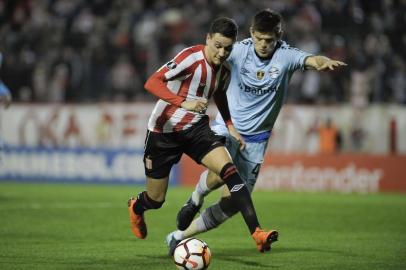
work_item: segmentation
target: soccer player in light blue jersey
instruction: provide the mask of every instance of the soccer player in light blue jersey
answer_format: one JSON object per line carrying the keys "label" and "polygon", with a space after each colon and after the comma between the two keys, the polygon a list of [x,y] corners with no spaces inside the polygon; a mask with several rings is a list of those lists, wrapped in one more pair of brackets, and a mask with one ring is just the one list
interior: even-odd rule
{"label": "soccer player in light blue jersey", "polygon": [[[251,37],[235,44],[233,49],[227,61],[231,68],[231,80],[227,92],[230,112],[235,127],[243,137],[246,143],[244,151],[239,149],[240,143],[228,135],[227,129],[219,113],[212,126],[213,131],[227,137],[227,148],[243,179],[248,189],[252,192],[262,163],[272,129],[282,106],[291,76],[297,70],[311,69],[320,71],[333,70],[346,64],[340,61],[333,60],[324,56],[312,55],[290,46],[282,39],[281,15],[266,8],[255,15],[250,29]],[[178,231],[173,232],[168,235],[166,240],[171,254],[178,241],[217,227],[237,212],[235,207],[231,204],[229,190],[223,189],[220,201],[205,209],[197,219],[192,220],[201,207],[205,196],[212,190],[218,187],[220,183],[217,175],[209,171],[205,171],[201,176],[196,188],[189,199],[179,212],[177,218]]]}

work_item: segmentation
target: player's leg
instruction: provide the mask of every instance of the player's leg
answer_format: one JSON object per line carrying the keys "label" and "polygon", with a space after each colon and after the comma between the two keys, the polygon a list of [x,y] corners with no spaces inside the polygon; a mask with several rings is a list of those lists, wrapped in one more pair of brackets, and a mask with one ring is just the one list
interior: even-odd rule
{"label": "player's leg", "polygon": [[227,186],[231,194],[231,199],[235,205],[242,214],[245,221],[249,229],[251,234],[255,232],[256,228],[259,227],[259,223],[249,192],[246,186],[240,176],[235,165],[233,164],[231,159],[225,147],[217,147],[208,153],[203,157],[202,162],[207,168],[219,175],[224,182]]}
{"label": "player's leg", "polygon": [[[195,219],[187,229],[183,231],[178,230],[171,233],[167,236],[167,241],[169,249],[169,254],[173,253],[174,245],[184,239],[215,228],[237,213],[238,209],[234,205],[230,199],[230,193],[227,188],[223,188],[220,201],[212,205],[204,210],[199,217]],[[242,177],[246,183],[248,189],[251,193],[253,189],[259,173],[260,167],[263,161],[263,156],[267,146],[267,142],[262,142],[260,143],[247,143],[246,147],[246,151],[239,152],[233,159]],[[278,240],[275,237],[273,241]]]}
{"label": "player's leg", "polygon": [[176,134],[165,134],[152,132],[148,132],[145,146],[144,157],[144,166],[146,178],[146,190],[138,194],[136,198],[131,198],[128,202],[128,207],[130,219],[131,229],[133,233],[137,238],[144,239],[147,235],[147,230],[144,216],[144,212],[150,209],[160,209],[164,202],[168,186],[169,173],[173,165],[179,161],[182,154],[181,146],[175,138]]}
{"label": "player's leg", "polygon": [[182,134],[182,140],[186,142],[184,150],[186,154],[193,158],[196,162],[201,163],[207,168],[220,176],[230,191],[231,195],[231,199],[233,203],[242,215],[249,229],[252,236],[256,242],[257,246],[260,251],[269,250],[271,241],[277,236],[277,231],[265,232],[261,230],[257,216],[248,190],[242,179],[238,173],[236,166],[232,162],[230,155],[224,145],[223,137],[216,135],[210,128],[208,124],[209,120],[206,117],[193,128]]}
{"label": "player's leg", "polygon": [[[209,170],[206,170],[200,175],[199,180],[194,190],[189,198],[179,211],[177,215],[177,228],[180,230],[185,230],[189,226],[204,202],[204,197],[208,195],[212,191],[218,188],[224,184],[222,180],[219,175]],[[233,161],[238,154],[240,145],[232,136],[230,136],[226,127],[222,125],[214,125],[212,128],[213,131],[220,135],[225,137],[226,139],[225,145]]]}
{"label": "player's leg", "polygon": [[184,230],[189,227],[189,226],[204,202],[204,197],[208,195],[211,191],[225,184],[224,183],[219,176],[210,170],[206,170],[201,174],[198,182],[194,190],[189,198],[179,211],[177,215],[177,228],[180,230]]}
{"label": "player's leg", "polygon": [[131,230],[136,237],[140,239],[144,239],[147,235],[147,228],[145,222],[144,212],[150,209],[159,209],[163,204],[165,200],[166,193],[168,185],[168,176],[160,179],[155,179],[148,176],[146,182],[147,190],[138,194],[136,198],[130,198],[128,202],[128,206],[131,226]]}
{"label": "player's leg", "polygon": [[224,205],[220,206],[223,201],[224,196],[224,204],[231,203],[230,193],[227,187],[223,186],[221,190],[222,194],[220,201],[214,204],[203,210],[203,211],[197,218],[192,221],[188,227],[184,230],[177,230],[172,232],[167,235],[166,240],[167,245],[169,249],[169,255],[172,256],[177,244],[182,240],[213,229],[217,227],[228,219],[235,214],[238,213],[238,209],[234,207],[230,207],[231,211],[226,214],[222,208]]}

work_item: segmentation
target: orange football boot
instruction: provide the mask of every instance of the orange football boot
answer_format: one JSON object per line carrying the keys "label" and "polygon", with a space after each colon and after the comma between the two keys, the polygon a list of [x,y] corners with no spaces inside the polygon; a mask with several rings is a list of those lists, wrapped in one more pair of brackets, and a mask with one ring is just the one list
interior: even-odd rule
{"label": "orange football boot", "polygon": [[138,215],[134,213],[133,208],[134,204],[136,203],[137,199],[132,197],[128,201],[128,208],[131,226],[131,229],[133,233],[137,238],[142,239],[146,238],[147,234],[147,228],[144,217],[143,215]]}
{"label": "orange football boot", "polygon": [[270,251],[271,249],[271,245],[272,243],[277,241],[278,239],[278,232],[274,230],[272,230],[267,232],[258,227],[257,227],[255,231],[252,235],[252,236],[256,243],[257,247],[258,250],[262,253],[266,251]]}

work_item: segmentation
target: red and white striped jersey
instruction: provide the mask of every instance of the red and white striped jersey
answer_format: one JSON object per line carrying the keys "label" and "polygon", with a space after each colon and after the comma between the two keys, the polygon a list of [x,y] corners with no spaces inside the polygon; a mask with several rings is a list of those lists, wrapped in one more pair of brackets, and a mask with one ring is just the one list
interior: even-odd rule
{"label": "red and white striped jersey", "polygon": [[187,48],[182,51],[173,59],[163,66],[149,78],[145,85],[146,89],[161,98],[156,104],[149,119],[148,128],[150,131],[166,133],[179,131],[188,129],[200,120],[205,114],[185,110],[179,106],[185,100],[195,100],[200,98],[204,98],[208,99],[213,96],[214,92],[220,88],[222,92],[226,90],[230,79],[230,70],[223,65],[216,67],[212,67],[207,61],[204,54],[204,45],[198,45]]}

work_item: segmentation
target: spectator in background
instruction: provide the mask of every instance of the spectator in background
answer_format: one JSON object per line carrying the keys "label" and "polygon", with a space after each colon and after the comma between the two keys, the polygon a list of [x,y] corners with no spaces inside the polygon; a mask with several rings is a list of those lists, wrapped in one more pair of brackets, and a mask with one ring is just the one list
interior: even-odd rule
{"label": "spectator in background", "polygon": [[129,58],[126,54],[122,54],[118,59],[113,65],[111,71],[111,76],[112,90],[113,100],[118,101],[130,101],[134,99],[136,92],[136,90],[141,91],[142,87],[136,71],[132,64],[130,62]]}
{"label": "spectator in background", "polygon": [[[125,52],[129,58],[129,64],[137,73],[140,81],[145,81],[148,75],[159,67],[162,59],[172,58],[179,49],[199,42],[213,17],[222,15],[235,18],[239,25],[248,25],[249,15],[269,4],[285,17],[287,33],[286,40],[296,47],[313,53],[312,46],[316,53],[339,59],[349,63],[348,73],[352,73],[351,67],[356,66],[359,56],[365,59],[365,68],[356,70],[367,73],[361,74],[370,86],[361,103],[382,102],[406,103],[404,89],[397,84],[403,85],[406,63],[406,35],[404,29],[406,22],[406,2],[381,0],[371,1],[326,0],[306,1],[288,1],[274,0],[269,2],[257,0],[241,1],[207,1],[196,0],[184,1],[130,1],[40,0],[34,1],[17,0],[0,2],[0,50],[8,55],[1,74],[3,80],[12,90],[14,100],[18,101],[28,97],[34,102],[49,102],[48,93],[53,93],[52,85],[48,85],[45,92],[42,84],[38,93],[37,76],[50,82],[54,75],[53,68],[65,47],[71,48],[68,64],[67,91],[61,101],[77,102],[86,101],[104,101],[114,99],[110,77],[115,67],[117,56]],[[353,97],[348,85],[358,83],[350,81],[360,79],[345,72],[333,73],[317,78],[317,73],[307,73],[303,84],[294,84],[296,78],[292,78],[291,91],[292,95],[288,96],[288,102],[312,104],[325,104],[349,102]],[[242,37],[248,34],[248,27],[241,31]],[[147,95],[141,95],[142,99],[153,100]],[[138,100],[139,92],[134,95]]]}
{"label": "spectator in background", "polygon": [[340,149],[342,140],[340,132],[338,128],[333,124],[333,120],[329,117],[328,117],[323,125],[319,127],[319,152],[322,154],[333,154],[337,153]]}
{"label": "spectator in background", "polygon": [[392,75],[390,78],[389,84],[391,91],[392,91],[394,100],[393,101],[397,103],[406,105],[406,62],[402,61],[400,56],[394,56],[393,59],[394,70]]}

